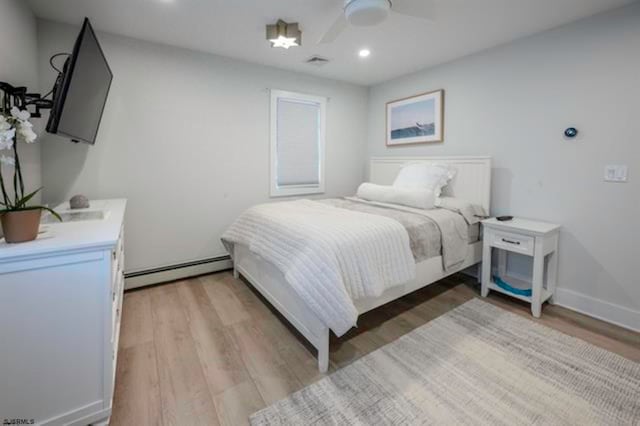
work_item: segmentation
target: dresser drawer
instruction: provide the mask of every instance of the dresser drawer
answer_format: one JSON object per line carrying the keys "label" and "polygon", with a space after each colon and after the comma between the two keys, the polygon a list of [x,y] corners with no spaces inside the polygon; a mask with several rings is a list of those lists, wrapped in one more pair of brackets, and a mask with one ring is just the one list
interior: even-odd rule
{"label": "dresser drawer", "polygon": [[124,251],[124,240],[123,229],[120,234],[120,237],[116,246],[115,254],[117,259],[121,265],[123,263]]}
{"label": "dresser drawer", "polygon": [[117,339],[117,335],[119,330],[119,324],[122,312],[123,294],[124,277],[121,273],[116,280],[115,290],[113,293],[111,315],[112,327],[112,331],[111,342],[113,342]]}
{"label": "dresser drawer", "polygon": [[111,291],[114,292],[117,290],[117,287],[119,276],[122,270],[120,263],[118,259],[112,257],[111,264]]}
{"label": "dresser drawer", "polygon": [[121,232],[120,237],[115,247],[111,252],[111,287],[112,293],[115,293],[118,280],[124,269],[124,246],[123,242],[122,231]]}
{"label": "dresser drawer", "polygon": [[112,253],[112,261],[121,264],[123,263],[124,253],[124,246],[122,234],[121,234],[114,248],[111,253]]}
{"label": "dresser drawer", "polygon": [[487,237],[491,246],[514,252],[532,256],[534,252],[535,242],[535,238],[530,236],[506,232],[496,231],[492,230]]}

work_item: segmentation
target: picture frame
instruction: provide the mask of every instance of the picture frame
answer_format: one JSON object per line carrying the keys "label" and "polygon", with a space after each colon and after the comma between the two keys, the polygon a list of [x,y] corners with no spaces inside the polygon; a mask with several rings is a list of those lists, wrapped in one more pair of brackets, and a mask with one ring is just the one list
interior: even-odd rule
{"label": "picture frame", "polygon": [[387,102],[386,107],[386,146],[398,146],[425,143],[438,143],[444,141],[444,90],[441,89]]}

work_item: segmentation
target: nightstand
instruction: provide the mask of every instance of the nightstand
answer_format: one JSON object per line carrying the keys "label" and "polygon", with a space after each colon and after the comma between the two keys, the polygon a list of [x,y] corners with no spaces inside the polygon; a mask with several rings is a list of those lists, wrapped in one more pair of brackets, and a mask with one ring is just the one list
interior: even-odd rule
{"label": "nightstand", "polygon": [[[500,221],[492,218],[482,221],[484,232],[483,242],[482,283],[481,293],[482,297],[486,297],[490,290],[496,291],[527,302],[531,304],[531,311],[534,317],[541,317],[541,304],[552,298],[556,284],[557,270],[558,244],[560,225],[517,218],[507,221]],[[508,283],[504,280],[507,275],[507,252],[533,257],[533,270],[531,283],[515,278],[510,277]],[[497,275],[492,266],[492,252],[494,248],[497,252]],[[500,278],[498,284],[495,279],[496,276]]]}

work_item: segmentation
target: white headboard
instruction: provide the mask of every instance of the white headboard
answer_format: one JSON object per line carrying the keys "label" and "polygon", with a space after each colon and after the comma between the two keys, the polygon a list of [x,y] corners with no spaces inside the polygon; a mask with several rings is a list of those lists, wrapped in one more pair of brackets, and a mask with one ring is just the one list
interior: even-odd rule
{"label": "white headboard", "polygon": [[458,157],[371,157],[370,174],[370,182],[383,185],[388,185],[392,184],[401,168],[406,164],[418,162],[447,164],[456,168],[457,172],[455,177],[443,191],[444,195],[454,196],[483,206],[488,213],[490,206],[491,172],[491,157],[484,156],[480,157],[462,156]]}

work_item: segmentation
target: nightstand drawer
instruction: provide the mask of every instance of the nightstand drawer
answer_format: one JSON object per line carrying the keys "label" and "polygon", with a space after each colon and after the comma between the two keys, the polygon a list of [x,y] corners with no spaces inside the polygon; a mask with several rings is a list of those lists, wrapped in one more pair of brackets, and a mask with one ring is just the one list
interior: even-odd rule
{"label": "nightstand drawer", "polygon": [[533,255],[534,251],[535,241],[534,237],[523,235],[492,230],[489,234],[489,242],[491,246],[503,249],[510,251],[528,255]]}

